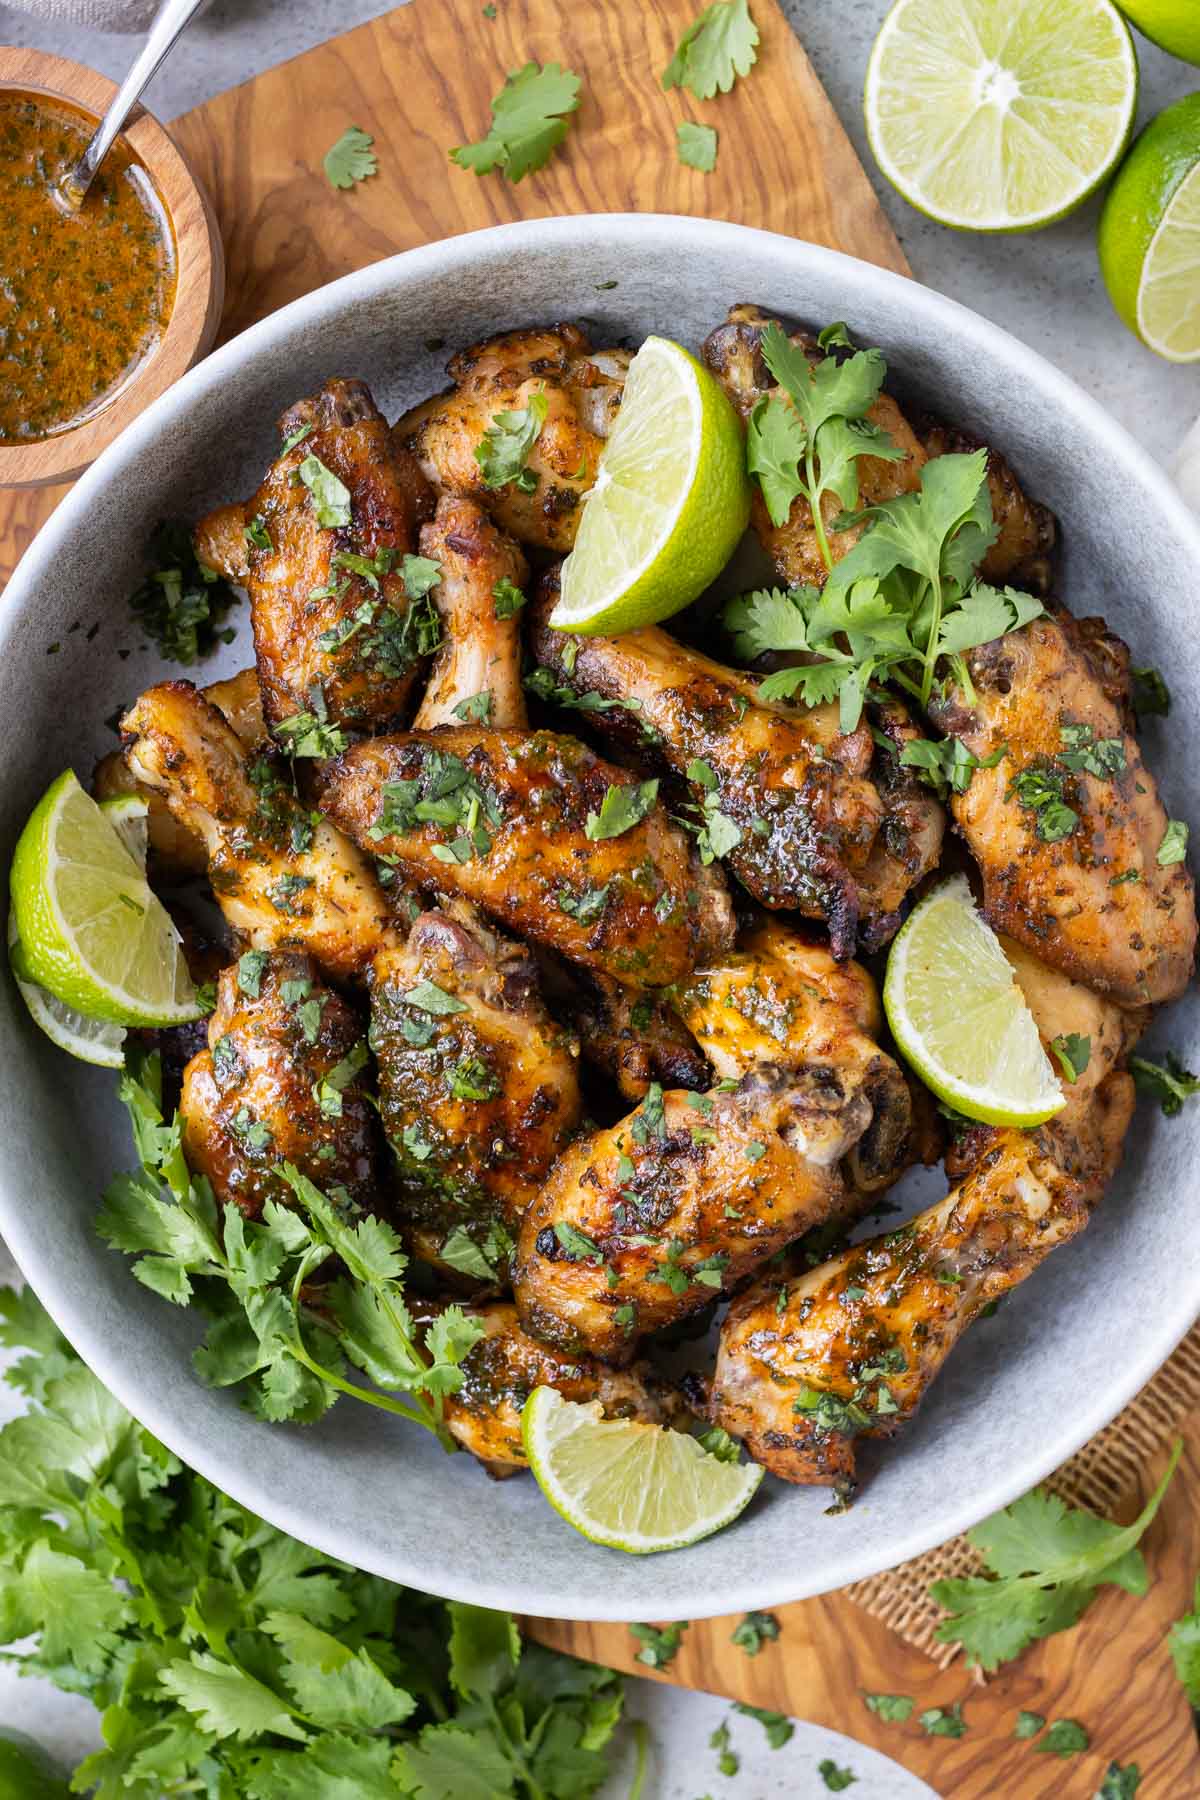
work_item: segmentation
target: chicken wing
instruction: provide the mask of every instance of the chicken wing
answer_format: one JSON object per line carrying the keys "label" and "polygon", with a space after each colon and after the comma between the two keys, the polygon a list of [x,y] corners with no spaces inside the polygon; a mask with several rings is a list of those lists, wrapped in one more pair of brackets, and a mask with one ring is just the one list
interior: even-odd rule
{"label": "chicken wing", "polygon": [[404,947],[380,952],[371,974],[371,1046],[378,1061],[379,1111],[396,1160],[396,1178],[414,1249],[422,1258],[486,1280],[506,1265],[510,1234],[579,1120],[578,1042],[552,1021],[540,998],[536,968],[524,947],[504,940],[476,921],[465,923],[436,908],[417,920]]}
{"label": "chicken wing", "polygon": [[269,755],[250,755],[221,712],[187,681],[169,681],[148,689],[120,722],[128,765],[139,782],[163,795],[176,821],[204,843],[213,890],[229,924],[257,949],[304,948],[335,978],[350,979],[363,974],[381,945],[395,939],[387,900],[367,859],[325,819],[308,811]]}
{"label": "chicken wing", "polygon": [[599,1401],[605,1419],[637,1419],[651,1424],[670,1425],[681,1415],[683,1404],[677,1391],[645,1363],[618,1370],[588,1357],[565,1357],[523,1331],[513,1305],[495,1301],[482,1307],[464,1309],[486,1332],[463,1361],[463,1384],[458,1391],[443,1398],[443,1417],[452,1436],[498,1480],[514,1475],[529,1467],[522,1443],[521,1409],[535,1386],[552,1386],[568,1400],[581,1404]]}
{"label": "chicken wing", "polygon": [[869,773],[883,805],[883,821],[867,862],[855,878],[864,915],[859,934],[861,948],[872,952],[890,941],[901,921],[901,910],[908,896],[940,862],[946,825],[946,812],[934,793],[918,779],[917,772],[899,760],[906,744],[923,737],[902,703],[890,698],[872,700],[867,708],[876,748]]}
{"label": "chicken wing", "polygon": [[738,1080],[758,1065],[830,1076],[846,1095],[863,1095],[870,1109],[870,1121],[847,1155],[847,1175],[854,1190],[867,1195],[891,1185],[914,1160],[914,1122],[910,1090],[901,1069],[877,1044],[883,1021],[875,984],[858,962],[837,962],[826,947],[811,942],[774,919],[763,919],[741,934],[739,947],[674,987],[672,1001],[720,1078]]}
{"label": "chicken wing", "polygon": [[696,823],[712,842],[713,819],[720,814],[718,845],[731,870],[761,905],[793,909],[827,922],[838,955],[852,954],[860,917],[869,917],[870,897],[860,893],[856,876],[868,863],[884,815],[880,795],[866,775],[873,751],[866,726],[847,737],[838,733],[836,708],[798,709],[787,702],[760,702],[755,679],[717,663],[653,626],[612,637],[567,638],[547,623],[556,595],[553,575],[544,581],[531,611],[531,647],[540,664],[570,693],[618,703],[588,711],[589,722],[607,738],[650,757],[689,786]]}
{"label": "chicken wing", "polygon": [[376,1208],[377,1127],[362,1077],[369,1056],[361,1023],[349,1004],[321,982],[311,957],[295,953],[271,953],[260,965],[233,964],[219,976],[217,1005],[208,1024],[208,1048],[193,1057],[184,1072],[180,1111],[184,1154],[193,1173],[208,1177],[218,1202],[235,1204],[248,1219],[258,1218],[267,1199],[290,1202],[291,1190],[275,1169],[288,1161],[324,1190],[342,1189],[356,1204]]}
{"label": "chicken wing", "polygon": [[364,848],[394,860],[406,876],[425,889],[454,891],[475,903],[512,930],[629,986],[663,986],[685,974],[708,947],[732,941],[732,909],[719,870],[701,868],[686,836],[626,770],[603,761],[575,739],[550,733],[526,733],[460,726],[428,733],[396,734],[357,744],[324,768],[321,807],[331,820]]}
{"label": "chicken wing", "polygon": [[439,500],[434,519],[421,529],[421,554],[438,562],[443,575],[433,595],[443,624],[442,641],[434,659],[424,697],[412,723],[417,730],[454,726],[470,718],[500,728],[523,729],[528,720],[522,683],[519,614],[513,610],[512,589],[521,590],[528,577],[528,566],[519,550],[472,500],[448,496]]}
{"label": "chicken wing", "polygon": [[237,509],[223,508],[196,527],[197,553],[246,586],[249,594],[265,714],[272,728],[305,713],[338,725],[371,731],[396,723],[404,711],[423,656],[437,640],[428,602],[409,597],[402,558],[416,549],[417,524],[432,508],[432,495],[413,458],[393,442],[367,388],[359,381],[330,380],[314,397],[295,403],[279,421],[285,445],[256,494],[242,505],[243,549],[240,568],[233,566]]}
{"label": "chicken wing", "polygon": [[1051,1251],[1083,1229],[1118,1161],[1134,1103],[1132,1080],[1120,1072],[1108,1074],[1094,1093],[1085,1120],[1063,1128],[1056,1120],[1033,1131],[1000,1130],[979,1162],[945,1198],[898,1229],[862,1243],[794,1280],[765,1276],[733,1302],[723,1327],[710,1397],[710,1418],[744,1441],[752,1456],[787,1481],[854,1488],[855,1438],[889,1436],[909,1418],[961,1335],[984,1308],[1030,1275]]}
{"label": "chicken wing", "polygon": [[996,767],[976,769],[965,793],[953,796],[952,811],[982,875],[984,916],[1043,960],[1128,1007],[1175,999],[1188,985],[1195,951],[1196,920],[1192,879],[1182,860],[1160,864],[1168,820],[1125,713],[1112,693],[1112,674],[1120,659],[1096,648],[1096,631],[1087,631],[1060,609],[966,655],[975,701],[955,692],[935,702],[930,712],[939,728],[956,736],[981,760],[1004,750]]}
{"label": "chicken wing", "polygon": [[578,989],[571,999],[568,1013],[579,1034],[583,1056],[611,1077],[623,1097],[634,1105],[643,1099],[652,1084],[703,1091],[712,1083],[709,1063],[667,1000],[658,994],[624,987],[592,972],[585,989]]}
{"label": "chicken wing", "polygon": [[[393,438],[404,451],[415,456],[425,476],[439,492],[470,497],[486,508],[502,528],[520,542],[566,553],[575,541],[580,502],[595,480],[599,456],[620,402],[629,355],[619,350],[591,352],[585,333],[574,325],[503,333],[454,356],[447,367],[454,386],[405,414],[393,427]],[[499,487],[489,487],[476,452],[499,413],[524,413],[534,395],[545,396],[547,415],[525,462],[534,483],[529,490],[511,480]]]}
{"label": "chicken wing", "polygon": [[837,1165],[870,1123],[870,1106],[861,1094],[849,1095],[828,1071],[785,1071],[759,1066],[735,1090],[703,1095],[652,1088],[641,1108],[618,1125],[576,1140],[559,1159],[522,1221],[513,1270],[515,1298],[525,1329],[568,1354],[583,1351],[617,1363],[627,1360],[636,1338],[696,1312],[805,1230],[826,1220],[844,1204],[846,1190]]}

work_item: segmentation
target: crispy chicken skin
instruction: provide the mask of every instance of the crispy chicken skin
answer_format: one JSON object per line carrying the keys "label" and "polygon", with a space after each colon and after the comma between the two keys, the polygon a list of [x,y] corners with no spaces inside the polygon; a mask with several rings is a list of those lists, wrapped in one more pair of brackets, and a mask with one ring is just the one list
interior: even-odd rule
{"label": "crispy chicken skin", "polygon": [[859,934],[863,950],[875,950],[888,943],[900,924],[902,907],[907,897],[940,862],[947,819],[944,808],[929,787],[921,783],[914,769],[903,765],[899,759],[906,744],[923,736],[900,701],[889,699],[872,700],[867,710],[877,745],[870,772],[883,806],[883,821],[865,867],[855,876],[865,915]]}
{"label": "crispy chicken skin", "polygon": [[909,1086],[899,1066],[877,1044],[883,1018],[873,979],[857,962],[836,962],[828,949],[769,917],[742,933],[739,946],[673,989],[673,1003],[720,1078],[737,1080],[757,1066],[808,1072],[828,1071],[847,1095],[861,1094],[870,1105],[870,1122],[847,1156],[847,1177],[855,1191],[872,1194],[892,1184],[914,1160],[914,1126]]}
{"label": "crispy chicken skin", "polygon": [[556,593],[553,574],[543,582],[531,612],[531,646],[538,661],[577,694],[594,693],[626,704],[588,714],[589,723],[615,744],[642,751],[689,786],[697,818],[711,798],[742,835],[727,857],[728,867],[761,905],[793,909],[827,922],[838,955],[852,954],[859,922],[871,901],[858,887],[857,873],[867,865],[884,816],[879,793],[866,774],[873,748],[866,726],[845,738],[838,733],[835,708],[799,709],[784,702],[760,703],[756,680],[686,647],[656,626],[619,635],[569,639],[576,655],[568,668],[568,639],[547,624]]}
{"label": "crispy chicken skin", "polygon": [[613,1078],[623,1098],[635,1104],[642,1100],[655,1080],[662,1086],[706,1090],[712,1079],[707,1060],[668,1001],[655,993],[640,993],[593,973],[586,988],[573,997],[569,1015],[579,1033],[583,1056]]}
{"label": "crispy chicken skin", "polygon": [[1081,1231],[1117,1165],[1134,1104],[1132,1080],[1120,1072],[1107,1075],[1096,1091],[1084,1120],[1065,1126],[1055,1120],[1033,1131],[999,1130],[980,1160],[943,1199],[898,1229],[864,1242],[792,1281],[766,1276],[735,1300],[724,1323],[710,1397],[711,1419],[744,1441],[752,1457],[790,1482],[853,1486],[856,1436],[890,1436],[909,1418],[963,1332],[985,1307],[1032,1274],[1049,1252]]}
{"label": "crispy chicken skin", "polygon": [[524,1329],[568,1354],[583,1351],[617,1363],[627,1359],[636,1338],[685,1317],[736,1285],[770,1255],[838,1210],[846,1198],[838,1163],[869,1123],[870,1109],[862,1095],[848,1095],[827,1071],[784,1071],[760,1066],[734,1090],[705,1095],[654,1089],[638,1111],[617,1125],[576,1140],[562,1155],[522,1221],[512,1276]]}
{"label": "crispy chicken skin", "polygon": [[[573,324],[553,328],[515,331],[498,335],[453,356],[447,371],[454,385],[405,414],[393,427],[393,438],[405,453],[415,456],[424,475],[438,492],[474,498],[518,542],[566,553],[574,543],[581,499],[595,480],[599,456],[619,403],[629,357],[622,351],[591,352],[585,333]],[[512,482],[489,490],[475,453],[498,412],[523,411],[538,392],[545,394],[548,414],[525,465],[538,479],[533,492],[526,493]]]}
{"label": "crispy chicken skin", "polygon": [[516,545],[502,533],[475,502],[447,495],[439,500],[434,518],[421,529],[420,554],[439,562],[443,574],[432,594],[443,624],[443,639],[434,659],[425,693],[412,724],[417,730],[463,723],[459,708],[482,694],[487,696],[485,722],[500,728],[524,728],[527,713],[522,686],[519,615],[497,618],[496,586],[504,580],[522,589],[528,577],[528,565]]}
{"label": "crispy chicken skin", "polygon": [[[1115,661],[1095,648],[1095,637],[1060,609],[967,654],[975,704],[955,692],[930,709],[936,724],[983,759],[1003,747],[1006,753],[995,767],[977,769],[966,792],[953,798],[952,813],[982,873],[984,916],[1043,960],[1128,1007],[1172,1000],[1182,993],[1191,975],[1196,938],[1193,882],[1183,862],[1162,866],[1156,861],[1168,818],[1110,682]],[[1078,826],[1058,841],[1043,841],[1036,808],[1022,803],[1015,779],[1047,772],[1062,782],[1064,803],[1078,814]],[[1090,727],[1096,742],[1114,741],[1125,766],[1103,777],[1063,767],[1064,727]]]}
{"label": "crispy chicken skin", "polygon": [[[236,963],[224,969],[219,977],[217,1006],[208,1024],[208,1048],[193,1057],[185,1070],[180,1105],[185,1156],[193,1173],[208,1177],[218,1202],[235,1204],[248,1219],[258,1218],[267,1199],[290,1203],[292,1192],[275,1168],[289,1161],[321,1189],[342,1188],[359,1206],[376,1206],[377,1126],[354,1051],[366,1062],[362,1023],[348,1003],[321,982],[311,957],[282,951],[269,956],[251,993]],[[320,1085],[337,1070],[338,1075],[328,1090]]]}
{"label": "crispy chicken skin", "polygon": [[279,767],[266,755],[251,756],[220,711],[187,681],[169,681],[148,689],[120,722],[128,765],[140,782],[164,795],[174,817],[205,844],[212,889],[229,924],[255,949],[302,948],[310,952],[324,971],[340,980],[360,976],[392,932],[389,907],[368,860],[327,821],[312,815],[294,795]]}
{"label": "crispy chicken skin", "polygon": [[636,1419],[653,1424],[671,1424],[682,1410],[676,1391],[644,1363],[618,1370],[586,1356],[567,1357],[528,1335],[521,1327],[515,1307],[511,1303],[495,1302],[465,1311],[484,1327],[485,1335],[463,1360],[463,1386],[443,1399],[443,1418],[453,1437],[499,1480],[528,1468],[522,1443],[521,1409],[535,1386],[552,1386],[568,1400],[583,1404],[598,1400],[606,1419]]}
{"label": "crispy chicken skin", "polygon": [[221,505],[200,519],[192,531],[193,545],[198,561],[236,585],[245,586],[250,576],[249,545],[246,535],[246,525],[253,514],[244,502],[238,501]]}
{"label": "crispy chicken skin", "polygon": [[[404,875],[426,889],[455,891],[519,933],[629,986],[662,986],[687,974],[697,957],[732,939],[732,910],[720,870],[701,868],[686,833],[671,822],[660,804],[618,836],[593,840],[585,834],[588,817],[599,814],[609,788],[637,785],[628,770],[603,761],[575,739],[547,732],[527,733],[461,726],[428,733],[397,734],[359,743],[325,766],[321,806],[333,823],[366,849],[397,861]],[[453,821],[414,817],[413,806],[436,807],[448,791],[460,797]],[[458,862],[450,844],[459,844],[466,859]],[[473,814],[475,837],[466,835]]]}
{"label": "crispy chicken skin", "polygon": [[[447,1236],[461,1230],[482,1250],[495,1223],[513,1230],[580,1118],[577,1041],[552,1021],[540,998],[536,966],[525,947],[503,939],[479,922],[465,923],[437,908],[418,918],[404,947],[381,951],[372,970],[370,1044],[378,1062],[379,1112],[394,1155],[400,1214],[409,1227],[413,1248],[425,1261],[438,1262]],[[422,989],[437,988],[437,1012],[420,1006]]]}
{"label": "crispy chicken skin", "polygon": [[[231,568],[232,509],[222,508],[196,528],[197,553],[204,559],[225,556],[219,566],[248,589],[265,714],[272,727],[293,716],[318,710],[316,692],[334,724],[367,730],[384,728],[402,716],[420,666],[420,645],[400,566],[403,555],[416,550],[418,523],[432,510],[432,495],[413,459],[393,442],[366,386],[356,380],[330,380],[312,398],[296,402],[279,421],[284,441],[306,434],[276,458],[258,491],[241,508],[242,522],[270,541],[244,540],[242,569]],[[313,456],[343,484],[350,495],[350,524],[325,528],[319,523],[317,500],[298,472]],[[336,560],[340,554],[396,565],[367,574]]]}

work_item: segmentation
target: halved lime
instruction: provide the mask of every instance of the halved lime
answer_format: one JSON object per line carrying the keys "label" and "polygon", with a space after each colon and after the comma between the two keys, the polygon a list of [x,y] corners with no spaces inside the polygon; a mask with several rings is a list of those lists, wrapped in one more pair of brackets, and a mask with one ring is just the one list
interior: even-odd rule
{"label": "halved lime", "polygon": [[117,1025],[165,1026],[201,1017],[176,929],[111,820],[68,769],[53,783],[32,813],[17,843],[10,872],[12,908],[19,945],[19,972],[23,980],[35,982],[76,1012]]}
{"label": "halved lime", "polygon": [[525,1451],[539,1486],[559,1514],[592,1542],[637,1554],[683,1548],[714,1533],[737,1518],[757,1489],[764,1474],[762,1466],[721,1460],[705,1451],[695,1438],[668,1428],[632,1420],[605,1420],[599,1401],[581,1404],[565,1400],[556,1390],[545,1386],[533,1389],[522,1411],[522,1434]]}
{"label": "halved lime", "polygon": [[884,987],[884,1004],[889,1024],[901,1052],[932,1091],[963,1115],[992,1124],[1028,1127],[1044,1122],[1067,1103],[1019,986],[997,938],[976,909],[967,881],[959,875],[941,884],[918,905],[891,945]]}
{"label": "halved lime", "polygon": [[1200,93],[1191,94],[1163,111],[1143,129],[1118,172],[1106,198],[1099,225],[1098,248],[1101,269],[1114,307],[1127,325],[1151,348],[1172,362],[1200,360]]}
{"label": "halved lime", "polygon": [[1172,55],[1200,65],[1200,7],[1195,0],[1120,0],[1121,10],[1133,24],[1153,42]]}
{"label": "halved lime", "polygon": [[896,0],[875,41],[866,76],[865,109],[868,139],[882,173],[911,204],[948,227],[995,232],[1037,229],[1069,213],[1100,185],[1118,161],[1132,128],[1137,103],[1138,67],[1130,32],[1111,0]]}
{"label": "halved lime", "polygon": [[654,336],[647,339],[630,364],[617,421],[601,456],[596,482],[584,501],[576,542],[561,571],[561,596],[549,622],[560,630],[583,633],[617,633],[665,619],[695,600],[724,567],[749,521],[750,491],[741,426],[733,406],[715,378],[677,343]]}

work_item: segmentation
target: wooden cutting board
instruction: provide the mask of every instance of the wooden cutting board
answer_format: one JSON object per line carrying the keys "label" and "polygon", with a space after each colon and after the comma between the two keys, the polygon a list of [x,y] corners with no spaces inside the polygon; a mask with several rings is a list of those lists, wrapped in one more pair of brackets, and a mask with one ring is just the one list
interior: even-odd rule
{"label": "wooden cutting board", "polygon": [[[229,266],[223,338],[330,279],[416,244],[510,220],[588,211],[654,210],[729,219],[806,238],[907,273],[906,261],[803,50],[772,0],[752,0],[761,40],[754,78],[708,104],[661,91],[657,78],[700,0],[496,0],[496,19],[485,17],[480,0],[418,0],[281,66],[185,115],[172,130],[215,203]],[[736,1619],[693,1624],[667,1678],[834,1726],[891,1753],[953,1799],[1091,1800],[1110,1756],[1141,1764],[1140,1800],[1178,1800],[1200,1795],[1200,1770],[1188,1710],[1171,1674],[1162,1638],[1171,1619],[1184,1610],[1200,1554],[1200,1527],[1189,1495],[1200,1493],[1200,1433],[1196,1434],[1148,1547],[1157,1585],[1141,1602],[1116,1593],[1100,1600],[1079,1628],[1034,1651],[1013,1673],[979,1691],[961,1669],[942,1674],[849,1601],[836,1595],[780,1609],[783,1636],[752,1660],[728,1641]],[[516,185],[459,170],[447,160],[450,147],[483,136],[504,74],[529,59],[563,62],[585,80],[582,101],[566,142],[545,170]],[[913,1694],[920,1708],[967,1697],[968,1735],[956,1742],[878,1723],[859,1698],[862,1690]],[[1011,1724],[1020,1706],[1087,1723],[1097,1749],[1067,1765],[1011,1742]],[[0,494],[0,579],[4,579],[65,490]],[[585,1656],[642,1673],[625,1627],[528,1622],[535,1634]],[[321,172],[322,154],[352,122],[373,134],[381,172],[348,193],[332,191]],[[683,117],[715,124],[721,135],[717,169],[709,176],[682,167],[675,156],[675,125]],[[697,1746],[695,1790],[724,1791],[710,1751]]]}

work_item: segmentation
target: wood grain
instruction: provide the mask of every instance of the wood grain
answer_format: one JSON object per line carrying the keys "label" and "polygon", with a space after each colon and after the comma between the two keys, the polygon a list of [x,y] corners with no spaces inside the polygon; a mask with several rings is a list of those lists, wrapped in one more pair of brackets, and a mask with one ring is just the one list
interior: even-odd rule
{"label": "wood grain", "polygon": [[[184,116],[172,131],[212,198],[225,243],[228,276],[223,338],[331,278],[416,244],[514,219],[587,211],[653,210],[725,218],[809,239],[907,273],[907,264],[810,64],[772,0],[753,0],[762,39],[754,80],[706,105],[661,90],[656,77],[697,7],[693,0],[650,0],[619,7],[606,0],[501,0],[493,22],[473,0],[415,0],[413,4],[298,58]],[[892,1754],[954,1800],[1091,1800],[1110,1756],[1138,1761],[1145,1775],[1138,1800],[1181,1800],[1200,1794],[1200,1772],[1188,1712],[1162,1643],[1168,1624],[1186,1607],[1200,1552],[1200,1532],[1188,1494],[1200,1492],[1200,1427],[1147,1547],[1156,1580],[1147,1599],[1105,1595],[1076,1630],[1037,1648],[1014,1672],[981,1688],[960,1667],[943,1674],[841,1595],[779,1609],[784,1635],[753,1660],[729,1643],[734,1618],[693,1624],[667,1678],[826,1723]],[[584,98],[564,148],[544,170],[514,187],[494,176],[481,180],[449,163],[450,147],[482,136],[505,72],[529,59],[562,61],[585,77]],[[917,1726],[885,1727],[860,1703],[863,1690],[913,1693],[920,1709],[965,1697],[970,1731],[960,1742],[926,1738]],[[1012,1719],[1022,1705],[1052,1716],[1077,1716],[1093,1733],[1095,1751],[1066,1765],[1011,1742]],[[321,155],[353,121],[375,137],[381,174],[346,194],[331,191],[320,169]],[[575,1653],[642,1673],[626,1628],[529,1621],[534,1633]],[[0,577],[5,577],[66,488],[0,495]],[[676,162],[673,128],[685,116],[712,123],[722,135],[717,170],[707,177]],[[696,1792],[720,1789],[710,1752],[697,1749]]]}

